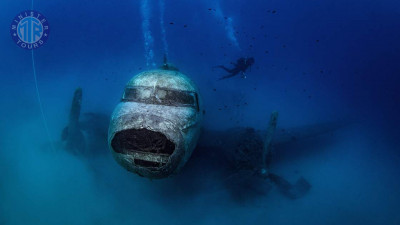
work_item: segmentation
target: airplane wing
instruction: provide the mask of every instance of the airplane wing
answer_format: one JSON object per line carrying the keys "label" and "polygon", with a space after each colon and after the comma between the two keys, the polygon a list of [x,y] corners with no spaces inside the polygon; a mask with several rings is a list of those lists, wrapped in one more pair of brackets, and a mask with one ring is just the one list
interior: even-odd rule
{"label": "airplane wing", "polygon": [[286,129],[282,128],[281,129],[277,128],[274,135],[272,143],[276,145],[288,143],[300,140],[316,137],[328,134],[333,132],[348,125],[348,123],[340,121],[341,122],[326,122],[318,123],[310,125],[305,125]]}

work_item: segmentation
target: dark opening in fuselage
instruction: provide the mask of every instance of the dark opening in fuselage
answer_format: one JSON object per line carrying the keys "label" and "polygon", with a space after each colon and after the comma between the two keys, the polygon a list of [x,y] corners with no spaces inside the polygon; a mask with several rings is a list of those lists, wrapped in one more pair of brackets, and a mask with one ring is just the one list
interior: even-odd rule
{"label": "dark opening in fuselage", "polygon": [[117,132],[114,137],[111,143],[112,150],[117,153],[126,154],[132,155],[134,159],[134,164],[141,167],[152,168],[158,168],[164,166],[168,162],[169,158],[173,153],[175,149],[175,144],[171,141],[163,134],[161,132],[157,132],[142,128],[143,129],[129,129]]}

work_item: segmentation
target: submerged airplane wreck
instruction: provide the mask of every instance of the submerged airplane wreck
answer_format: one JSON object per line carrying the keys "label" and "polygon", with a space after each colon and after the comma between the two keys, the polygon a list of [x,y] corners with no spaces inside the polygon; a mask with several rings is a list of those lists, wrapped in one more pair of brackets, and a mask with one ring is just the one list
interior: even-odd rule
{"label": "submerged airplane wreck", "polygon": [[[277,129],[278,113],[273,111],[265,130],[257,130],[247,127],[239,127],[226,130],[208,130],[201,127],[202,116],[201,100],[197,88],[187,77],[176,70],[163,69],[143,72],[131,79],[126,86],[121,102],[117,106],[112,116],[108,133],[108,144],[115,159],[119,164],[128,170],[141,176],[153,179],[171,177],[178,180],[183,178],[186,183],[191,181],[196,184],[196,176],[204,175],[205,171],[219,175],[234,197],[242,196],[244,192],[252,192],[265,195],[271,185],[275,185],[281,193],[290,198],[295,199],[303,196],[310,190],[311,186],[307,180],[301,177],[295,184],[291,184],[284,178],[273,173],[270,168],[273,149],[275,144],[295,141],[299,139],[313,137],[333,131],[341,127],[340,123],[329,123],[291,129]],[[72,103],[69,124],[64,130],[62,137],[65,149],[79,155],[93,154],[107,148],[104,142],[107,138],[104,131],[99,133],[99,127],[94,128],[96,132],[81,128],[79,124],[85,124],[86,121],[79,121],[80,107],[82,100],[82,90],[78,88],[75,92]],[[183,167],[189,159],[188,167]],[[90,143],[96,142],[97,146]],[[179,176],[181,169],[183,174]],[[100,149],[98,142],[102,145]]]}
{"label": "submerged airplane wreck", "polygon": [[143,72],[133,77],[126,86],[120,103],[116,107],[111,118],[108,138],[110,147],[114,157],[118,163],[128,170],[142,176],[150,178],[164,178],[179,172],[190,157],[196,145],[200,133],[203,116],[200,110],[202,106],[197,87],[190,79],[178,71],[170,70],[153,70]]}

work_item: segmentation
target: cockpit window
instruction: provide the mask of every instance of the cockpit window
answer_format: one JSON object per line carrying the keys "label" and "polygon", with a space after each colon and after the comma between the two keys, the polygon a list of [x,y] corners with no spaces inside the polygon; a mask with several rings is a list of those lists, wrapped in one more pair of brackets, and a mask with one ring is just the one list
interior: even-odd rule
{"label": "cockpit window", "polygon": [[197,93],[189,91],[184,91],[173,89],[169,89],[156,86],[154,87],[137,86],[133,87],[126,87],[121,101],[126,102],[140,102],[150,104],[155,104],[173,106],[191,107],[199,111],[198,98]]}

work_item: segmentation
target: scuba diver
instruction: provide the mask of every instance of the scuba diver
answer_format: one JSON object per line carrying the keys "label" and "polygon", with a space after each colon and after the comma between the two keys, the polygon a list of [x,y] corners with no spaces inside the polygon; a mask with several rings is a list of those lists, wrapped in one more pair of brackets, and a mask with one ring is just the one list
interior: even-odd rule
{"label": "scuba diver", "polygon": [[220,78],[219,80],[221,80],[235,76],[239,74],[240,73],[242,78],[246,78],[245,73],[247,69],[253,65],[255,61],[253,57],[242,57],[237,60],[236,63],[232,63],[235,67],[232,69],[230,69],[222,65],[215,66],[214,68],[219,68],[223,69],[229,73],[229,74]]}

